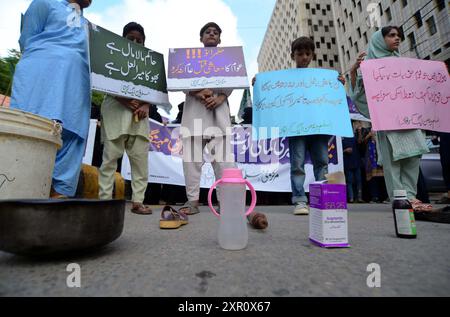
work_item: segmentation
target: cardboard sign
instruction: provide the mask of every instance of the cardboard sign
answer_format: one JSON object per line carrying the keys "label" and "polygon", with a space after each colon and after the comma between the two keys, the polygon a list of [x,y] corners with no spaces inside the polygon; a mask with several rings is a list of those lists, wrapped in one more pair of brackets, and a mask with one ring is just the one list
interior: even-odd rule
{"label": "cardboard sign", "polygon": [[168,87],[168,91],[182,91],[199,90],[207,88],[212,89],[241,89],[249,87],[243,51],[242,47],[205,47],[203,48],[174,48],[169,50]]}
{"label": "cardboard sign", "polygon": [[373,130],[380,131],[411,129],[419,129],[443,132],[450,132],[450,79],[447,68],[443,62],[429,61],[407,58],[384,58],[364,61],[361,65],[366,95],[372,123]]}
{"label": "cardboard sign", "polygon": [[89,26],[89,43],[92,89],[107,94],[145,101],[153,104],[161,106],[166,109],[170,109],[170,104],[168,99],[164,61],[163,55],[153,51],[93,24]]}

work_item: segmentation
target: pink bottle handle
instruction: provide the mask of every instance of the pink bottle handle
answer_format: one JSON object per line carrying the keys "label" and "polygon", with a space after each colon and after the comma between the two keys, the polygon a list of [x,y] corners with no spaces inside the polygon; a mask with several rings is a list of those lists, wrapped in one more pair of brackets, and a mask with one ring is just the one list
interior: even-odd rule
{"label": "pink bottle handle", "polygon": [[[252,213],[256,205],[257,201],[257,196],[253,186],[251,184],[248,180],[245,180],[246,185],[248,186],[251,192],[252,199],[251,204],[249,209],[246,213],[245,216],[247,216]],[[218,180],[213,184],[208,193],[208,203],[209,207],[214,214],[219,218],[220,218],[220,214],[216,211],[212,205],[212,194],[214,189],[218,184],[222,182],[222,180]]]}
{"label": "pink bottle handle", "polygon": [[222,182],[222,180],[220,179],[214,183],[210,189],[208,193],[208,204],[210,209],[216,217],[220,218],[220,216],[217,212],[212,205],[212,193],[214,189],[218,184]]}

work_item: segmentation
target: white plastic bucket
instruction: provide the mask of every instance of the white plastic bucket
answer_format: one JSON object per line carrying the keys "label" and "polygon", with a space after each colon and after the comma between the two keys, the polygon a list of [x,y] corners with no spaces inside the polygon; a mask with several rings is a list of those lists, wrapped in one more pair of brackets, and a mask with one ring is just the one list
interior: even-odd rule
{"label": "white plastic bucket", "polygon": [[0,199],[45,199],[49,198],[52,180],[52,176],[56,154],[57,150],[61,147],[62,143],[61,136],[61,126],[51,120],[26,112],[0,107]]}

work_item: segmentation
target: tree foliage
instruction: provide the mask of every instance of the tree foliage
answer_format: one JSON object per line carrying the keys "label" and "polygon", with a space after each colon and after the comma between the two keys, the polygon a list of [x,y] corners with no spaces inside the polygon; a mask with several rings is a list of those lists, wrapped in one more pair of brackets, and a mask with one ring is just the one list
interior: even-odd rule
{"label": "tree foliage", "polygon": [[8,56],[4,58],[0,58],[0,94],[7,95],[9,96],[11,92],[11,88],[15,67],[21,57],[21,53],[18,51],[13,49],[8,51]]}

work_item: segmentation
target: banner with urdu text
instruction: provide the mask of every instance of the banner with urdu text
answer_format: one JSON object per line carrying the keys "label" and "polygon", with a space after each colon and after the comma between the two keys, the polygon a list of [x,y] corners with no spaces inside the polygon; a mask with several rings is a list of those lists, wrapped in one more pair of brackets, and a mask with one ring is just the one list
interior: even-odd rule
{"label": "banner with urdu text", "polygon": [[[289,152],[288,138],[253,141],[251,136],[252,132],[251,126],[234,126],[231,140],[235,158],[238,166],[243,172],[245,178],[250,181],[256,190],[274,192],[291,192]],[[164,126],[150,119],[150,148],[148,161],[149,165],[149,182],[185,186],[182,162],[182,146],[178,134],[179,125]],[[343,159],[341,138],[331,137],[329,144],[329,173],[343,171]],[[214,173],[210,163],[204,163],[201,180],[201,188],[209,188],[215,181]],[[305,190],[309,191],[309,184],[314,181],[313,170],[309,157],[307,155]],[[131,171],[128,157],[124,156],[122,163],[122,175],[126,180],[131,180]],[[203,156],[208,160],[208,153]]]}

